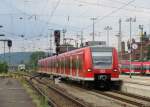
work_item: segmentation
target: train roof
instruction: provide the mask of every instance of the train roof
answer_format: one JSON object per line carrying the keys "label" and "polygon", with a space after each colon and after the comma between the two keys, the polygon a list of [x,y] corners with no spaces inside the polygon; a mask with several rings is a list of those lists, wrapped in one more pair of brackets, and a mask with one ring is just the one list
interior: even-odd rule
{"label": "train roof", "polygon": [[[63,56],[67,54],[71,54],[75,52],[79,52],[83,50],[85,50],[89,48],[90,48],[94,51],[111,51],[113,47],[99,46],[86,46],[88,47],[84,47],[73,50],[60,54],[57,56]],[[39,60],[39,62],[45,60],[46,60],[50,58],[56,58],[57,55],[56,55],[52,56],[42,59]]]}

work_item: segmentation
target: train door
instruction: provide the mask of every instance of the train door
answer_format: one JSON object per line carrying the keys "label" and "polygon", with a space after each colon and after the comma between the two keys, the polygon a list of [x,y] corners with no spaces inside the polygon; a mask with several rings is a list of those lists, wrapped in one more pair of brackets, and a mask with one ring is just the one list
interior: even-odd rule
{"label": "train door", "polygon": [[62,56],[61,61],[61,74],[63,74],[64,68],[63,70],[64,66],[64,58]]}
{"label": "train door", "polygon": [[143,64],[143,69],[146,74],[149,74],[150,72],[150,64],[146,62],[144,63]]}
{"label": "train door", "polygon": [[83,71],[84,73],[83,68],[84,64],[83,66],[84,59],[83,58],[83,54],[79,54],[78,57],[78,76],[80,77],[84,77],[84,74]]}
{"label": "train door", "polygon": [[66,56],[65,60],[66,58],[66,67],[65,70],[66,68],[65,72],[67,73],[65,73],[68,77],[70,74],[70,68],[69,70],[70,66],[70,57],[68,56]]}
{"label": "train door", "polygon": [[57,73],[57,68],[56,70],[57,64],[57,60],[55,58],[53,62],[54,63],[53,68],[55,73]]}
{"label": "train door", "polygon": [[61,60],[62,62],[61,56],[58,62],[59,67],[57,68],[59,68],[58,73],[61,74],[61,69],[62,71],[61,64]]}
{"label": "train door", "polygon": [[73,55],[72,58],[72,76],[74,76],[75,78],[76,74],[76,55]]}
{"label": "train door", "polygon": [[51,69],[52,71],[50,72],[54,73],[55,72],[54,69],[54,62],[52,58],[51,62],[52,64]]}
{"label": "train door", "polygon": [[65,73],[66,67],[66,61],[64,56],[63,58],[63,75],[65,75],[66,71]]}
{"label": "train door", "polygon": [[79,77],[79,56],[77,54],[76,59],[76,77]]}
{"label": "train door", "polygon": [[72,56],[70,56],[70,67],[69,67],[70,69],[70,73],[69,73],[72,78]]}
{"label": "train door", "polygon": [[59,59],[56,59],[55,65],[55,69],[57,74],[59,73]]}
{"label": "train door", "polygon": [[50,72],[51,64],[49,59],[48,62],[48,74]]}
{"label": "train door", "polygon": [[147,74],[148,72],[149,74],[149,65],[147,63],[144,68],[145,68]]}

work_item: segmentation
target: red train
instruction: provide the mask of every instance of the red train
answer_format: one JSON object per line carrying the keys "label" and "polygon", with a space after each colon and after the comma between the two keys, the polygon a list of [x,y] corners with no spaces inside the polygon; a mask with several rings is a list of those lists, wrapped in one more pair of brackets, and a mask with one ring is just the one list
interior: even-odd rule
{"label": "red train", "polygon": [[[138,74],[136,73],[141,74],[149,74],[150,72],[150,62],[133,62],[132,60],[131,65],[131,72],[133,73],[135,73]],[[130,73],[130,62],[129,61],[125,61],[121,63],[121,72],[124,73]]]}
{"label": "red train", "polygon": [[[142,62],[131,62],[131,72],[134,73],[141,73]],[[130,73],[130,62],[128,61],[121,63],[121,72],[124,73]]]}
{"label": "red train", "polygon": [[115,48],[109,47],[85,47],[83,48],[77,49],[75,50],[60,54],[58,56],[54,56],[39,60],[38,63],[39,67],[38,72],[40,73],[44,73],[49,74],[56,77],[56,76],[60,76],[61,78],[70,79],[75,81],[79,81],[86,84],[86,83],[92,85],[105,87],[109,86],[110,82],[114,80],[118,80],[119,74],[119,69],[117,52]]}

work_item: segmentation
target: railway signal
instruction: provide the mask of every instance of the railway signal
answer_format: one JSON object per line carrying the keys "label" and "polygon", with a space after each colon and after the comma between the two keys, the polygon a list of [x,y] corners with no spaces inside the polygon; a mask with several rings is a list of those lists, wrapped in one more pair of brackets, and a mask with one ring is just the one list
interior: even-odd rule
{"label": "railway signal", "polygon": [[10,49],[12,46],[12,40],[8,40],[7,43],[9,50],[9,66],[11,64],[11,60]]}
{"label": "railway signal", "polygon": [[60,30],[55,30],[54,33],[55,42],[56,48],[56,54],[58,55],[60,52]]}
{"label": "railway signal", "polygon": [[60,46],[58,46],[57,45],[56,50],[57,56],[60,52]]}
{"label": "railway signal", "polygon": [[8,47],[11,48],[12,46],[12,42],[13,41],[9,40],[7,42]]}
{"label": "railway signal", "polygon": [[59,46],[60,44],[60,30],[55,30],[54,33],[55,38],[55,42],[56,46]]}

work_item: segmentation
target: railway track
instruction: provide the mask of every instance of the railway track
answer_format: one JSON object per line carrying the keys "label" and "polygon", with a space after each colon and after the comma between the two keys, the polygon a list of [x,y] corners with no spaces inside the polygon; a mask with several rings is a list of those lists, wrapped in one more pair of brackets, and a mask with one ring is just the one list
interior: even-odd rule
{"label": "railway track", "polygon": [[55,87],[52,85],[47,84],[46,82],[39,78],[33,78],[33,77],[29,75],[19,74],[20,75],[24,77],[25,77],[25,79],[34,89],[48,100],[48,105],[49,103],[50,107],[91,107],[91,106],[82,101],[81,101],[78,99],[72,96],[67,93],[64,92],[64,90],[59,89],[56,87]]}
{"label": "railway track", "polygon": [[38,91],[38,95],[39,94],[45,98],[46,100],[47,98],[47,103],[50,107],[53,106],[51,107],[56,107],[58,106],[54,103],[56,102],[54,102],[49,98],[48,97],[45,93],[46,92],[42,92],[44,91],[39,87],[34,85],[33,82],[27,79],[24,79],[31,85],[29,86],[33,86],[31,87],[36,90],[37,93]]}
{"label": "railway track", "polygon": [[[88,93],[96,96],[100,98],[101,99],[106,99],[118,104],[119,104],[125,107],[150,107],[150,98],[142,97],[143,96],[134,95],[126,93],[123,93],[119,91],[101,91],[93,89],[91,90],[89,90]],[[40,87],[48,87],[46,88],[47,90],[45,91],[49,92],[52,99],[49,101],[51,102],[57,105],[53,106],[55,107],[89,107],[83,103],[82,103],[76,99],[70,96],[63,90],[62,91],[60,86],[60,88],[56,88],[51,82],[51,86],[48,79],[40,79],[36,78],[31,82],[35,81],[37,81],[33,83],[39,88]],[[84,89],[77,85],[66,84],[69,85],[70,85],[75,88],[82,91],[88,89]],[[40,88],[39,90],[44,90]],[[55,103],[59,102],[59,104],[57,104]],[[91,107],[93,106],[88,106]]]}
{"label": "railway track", "polygon": [[94,92],[107,97],[111,99],[109,100],[114,100],[115,102],[120,103],[120,104],[128,107],[128,106],[131,107],[150,107],[150,99],[148,98],[143,97],[129,94],[116,91],[110,91],[104,92],[96,90],[93,90],[93,92]]}
{"label": "railway track", "polygon": [[[150,98],[145,97],[137,95],[126,93],[115,90],[107,91],[101,91],[93,89],[91,90],[90,90],[87,92],[98,97],[107,99],[111,101],[119,104],[125,107],[150,107]],[[83,91],[83,89],[83,88],[79,88],[82,86],[80,86],[75,84],[74,87],[72,84],[68,84],[66,85],[71,85],[73,87]],[[84,88],[85,90],[89,90],[86,88]]]}

